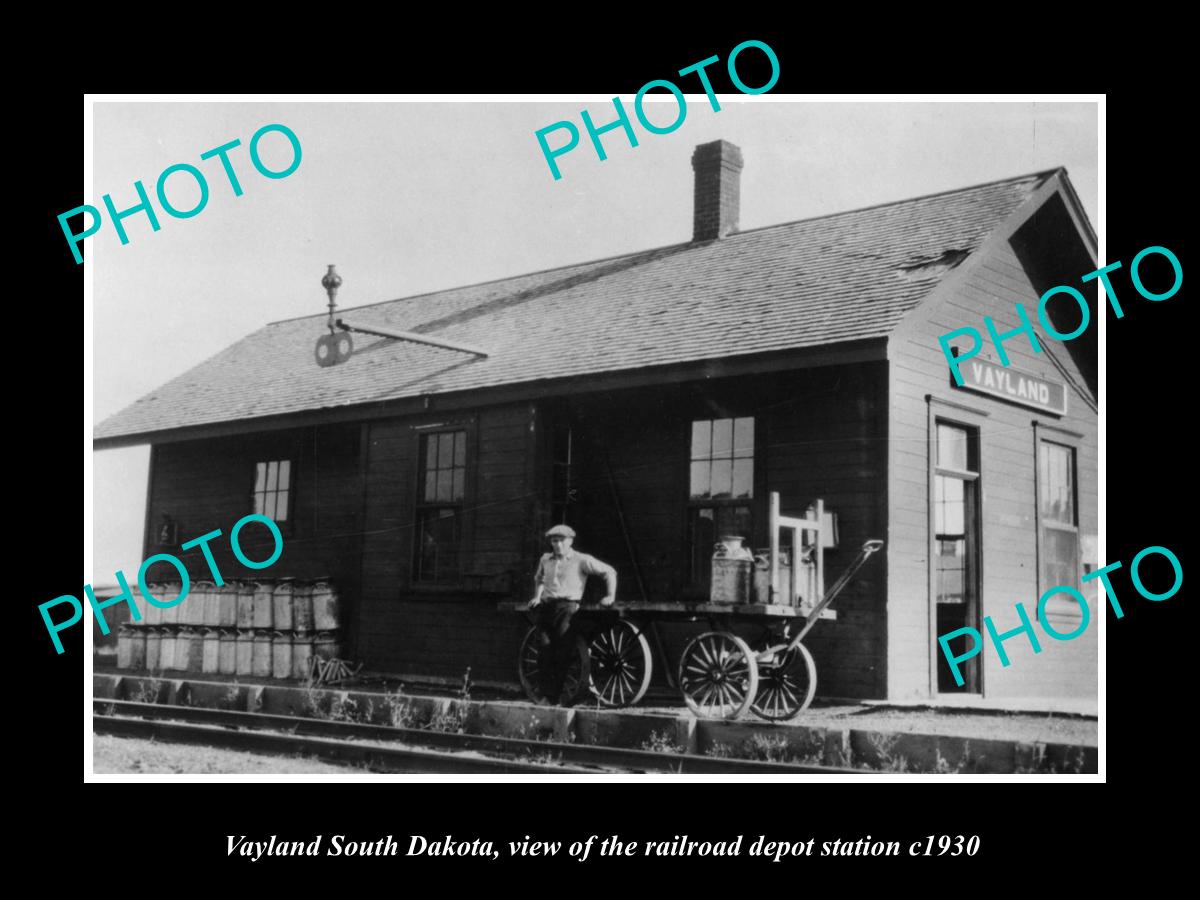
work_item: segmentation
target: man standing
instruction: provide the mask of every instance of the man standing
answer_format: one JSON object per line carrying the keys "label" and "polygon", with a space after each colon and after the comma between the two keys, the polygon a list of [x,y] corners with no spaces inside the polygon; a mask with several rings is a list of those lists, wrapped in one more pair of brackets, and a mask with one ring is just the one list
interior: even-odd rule
{"label": "man standing", "polygon": [[603,576],[606,583],[606,593],[600,604],[608,608],[616,601],[617,576],[614,568],[590,555],[572,549],[575,531],[567,525],[556,525],[545,534],[554,549],[541,557],[535,580],[535,594],[529,605],[529,609],[539,609],[538,624],[544,633],[547,644],[542,650],[542,692],[549,702],[569,702],[575,698],[562,696],[564,683],[576,640],[570,621],[579,608],[587,576]]}

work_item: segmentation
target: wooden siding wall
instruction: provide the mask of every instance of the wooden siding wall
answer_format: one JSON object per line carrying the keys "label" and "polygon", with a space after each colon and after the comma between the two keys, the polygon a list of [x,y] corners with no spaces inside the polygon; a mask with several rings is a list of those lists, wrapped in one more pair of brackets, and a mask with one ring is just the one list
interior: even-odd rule
{"label": "wooden siding wall", "polygon": [[[691,421],[696,418],[756,417],[755,547],[766,546],[766,490],[779,490],[785,514],[800,515],[817,496],[840,516],[841,548],[826,555],[828,582],[833,580],[867,538],[882,537],[886,521],[886,363],[880,362],[590,395],[549,402],[480,408],[471,412],[376,421],[344,428],[158,446],[150,516],[166,511],[179,519],[181,541],[219,526],[226,531],[249,507],[254,461],[282,457],[297,445],[296,531],[270,574],[303,577],[331,574],[341,583],[351,627],[347,652],[372,670],[458,679],[469,666],[474,679],[515,683],[516,651],[526,623],[522,616],[496,611],[500,598],[527,598],[549,518],[548,435],[554,421],[570,421],[574,432],[577,502],[568,519],[579,532],[577,546],[618,568],[622,601],[639,600],[638,571],[650,600],[679,599],[688,586],[687,512]],[[466,571],[474,589],[418,587],[411,583],[418,451],[424,430],[458,427],[468,430],[468,479],[463,526]],[[882,697],[886,686],[885,568],[874,560],[836,603],[838,621],[822,621],[807,641],[818,661],[822,696]],[[665,627],[664,640],[672,666],[687,640],[707,625]]]}
{"label": "wooden siding wall", "polygon": [[[612,563],[618,569],[622,601],[639,600],[638,569],[651,600],[674,600],[686,595],[689,558],[687,515],[691,422],[695,419],[750,416],[756,417],[755,534],[749,536],[753,547],[766,547],[766,491],[780,491],[784,515],[802,515],[810,502],[820,496],[840,516],[841,546],[826,556],[827,584],[848,564],[866,539],[883,535],[886,518],[885,363],[827,368],[752,378],[710,381],[619,396],[580,398],[573,403],[577,450],[575,477],[581,503],[570,523],[580,532],[576,546]],[[836,604],[838,621],[822,621],[806,640],[818,663],[822,696],[880,697],[885,689],[884,569],[880,560],[863,569]],[[708,625],[700,622],[694,626],[672,625],[660,629],[673,665],[688,640]],[[762,630],[748,627],[741,632],[750,640]],[[629,538],[623,535],[618,503]]]}
{"label": "wooden siding wall", "polygon": [[[808,503],[820,496],[838,517],[839,547],[825,555],[825,580],[828,587],[854,559],[866,540],[885,537],[887,501],[886,456],[887,439],[886,366],[882,364],[830,370],[794,378],[794,399],[777,408],[769,420],[770,478],[781,494],[783,515],[803,515]],[[837,621],[820,621],[805,640],[817,663],[819,697],[883,698],[886,690],[886,617],[887,575],[882,555],[876,555],[859,572],[833,604]]]}
{"label": "wooden siding wall", "polygon": [[[516,681],[515,662],[523,618],[496,612],[497,595],[486,588],[516,583],[516,572],[506,580],[496,574],[529,565],[533,496],[529,486],[531,454],[535,451],[534,412],[527,403],[483,409],[467,415],[430,415],[418,420],[388,420],[369,424],[361,628],[356,652],[370,669],[457,678],[470,666],[473,679]],[[462,570],[481,579],[485,589],[467,591],[411,585],[419,440],[422,431],[442,427],[464,427],[468,434],[468,476],[463,533],[466,555]],[[519,592],[531,596],[530,588]]]}
{"label": "wooden siding wall", "polygon": [[[358,591],[358,537],[362,490],[358,473],[359,425],[299,430],[274,434],[161,444],[154,447],[152,483],[147,507],[151,534],[146,536],[145,556],[166,551],[183,559],[192,578],[212,579],[200,548],[181,553],[178,545],[218,528],[222,535],[208,545],[225,579],[332,577],[349,604]],[[256,462],[289,458],[292,463],[293,501],[291,526],[285,530],[282,557],[265,570],[251,570],[238,562],[231,549],[228,536],[238,520],[253,511],[253,491]],[[239,535],[239,544],[250,559],[267,559],[274,545],[269,532],[259,524],[248,524]],[[158,545],[155,530],[165,515],[177,522],[178,543],[173,546]],[[165,578],[172,572],[168,564],[152,568],[149,578]]]}
{"label": "wooden siding wall", "polygon": [[[1035,322],[1039,293],[1007,242],[980,259],[957,288],[922,308],[896,334],[888,351],[891,360],[890,481],[891,498],[887,558],[889,584],[888,637],[889,698],[906,700],[931,696],[931,654],[941,654],[931,635],[929,484],[930,450],[927,395],[984,413],[980,415],[938,405],[934,414],[979,426],[982,536],[982,616],[991,615],[999,634],[1020,625],[1013,604],[1022,602],[1035,624],[1043,649],[1036,657],[1023,634],[1004,642],[1012,663],[1004,669],[985,635],[982,676],[984,697],[1096,696],[1097,616],[1105,612],[1094,590],[1088,590],[1092,620],[1084,635],[1068,643],[1049,639],[1035,622],[1038,593],[1034,422],[1076,433],[1082,438],[1039,428],[1044,437],[1076,447],[1080,537],[1098,533],[1098,473],[1097,418],[1075,389],[1067,386],[1068,415],[1060,417],[951,387],[948,367],[936,337],[967,325],[984,332],[983,315],[992,316],[1001,332],[1017,327],[1014,304],[1023,304]],[[1004,342],[1012,366],[1058,382],[1065,380],[1044,353],[1035,355],[1023,334]],[[1050,617],[1051,624],[1062,633],[1073,631],[1079,620],[1068,604]],[[1045,340],[1045,344],[1082,385],[1078,367],[1060,341]],[[979,358],[1000,362],[989,341]],[[1075,283],[1083,269],[1057,283]],[[955,342],[965,350],[970,343],[962,338]]]}

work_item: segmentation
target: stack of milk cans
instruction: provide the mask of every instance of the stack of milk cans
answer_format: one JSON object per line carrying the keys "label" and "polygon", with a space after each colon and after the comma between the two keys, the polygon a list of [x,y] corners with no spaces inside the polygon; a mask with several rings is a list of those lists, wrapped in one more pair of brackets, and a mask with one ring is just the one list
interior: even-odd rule
{"label": "stack of milk cans", "polygon": [[[282,679],[307,679],[313,655],[327,659],[341,656],[341,625],[337,593],[329,579],[301,581],[283,578],[248,581],[228,581],[219,586],[209,581],[193,582],[184,601],[166,608],[143,604],[143,620],[121,625],[118,634],[118,668],[132,670],[169,671]],[[151,594],[165,604],[179,599],[181,583],[148,584]]]}

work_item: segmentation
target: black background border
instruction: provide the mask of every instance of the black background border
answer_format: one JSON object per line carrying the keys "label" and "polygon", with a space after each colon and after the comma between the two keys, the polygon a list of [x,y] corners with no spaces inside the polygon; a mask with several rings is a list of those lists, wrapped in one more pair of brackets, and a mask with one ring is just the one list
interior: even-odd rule
{"label": "black background border", "polygon": [[[227,873],[250,880],[302,877],[315,866],[355,875],[420,864],[472,880],[500,863],[398,857],[392,860],[278,860],[253,864],[225,856],[226,834],[303,839],[336,832],[363,839],[414,833],[507,841],[524,837],[569,841],[593,834],[640,838],[726,839],[737,834],[795,840],[836,837],[917,840],[928,834],[979,834],[983,849],[973,860],[800,859],[773,867],[760,860],[652,860],[657,871],[702,873],[714,867],[756,868],[764,877],[818,867],[825,872],[924,867],[930,875],[978,862],[993,871],[1035,852],[1051,830],[1054,859],[1088,860],[1108,833],[1095,798],[1044,792],[1049,782],[978,785],[947,777],[936,799],[909,787],[901,800],[856,785],[768,784],[412,784],[365,788],[350,784],[212,784],[202,790],[84,783],[81,732],[82,629],[72,629],[60,658],[50,646],[35,605],[60,594],[78,593],[73,559],[65,555],[80,447],[65,409],[77,395],[71,359],[79,345],[68,339],[63,329],[36,328],[38,353],[9,370],[22,436],[12,435],[10,464],[33,471],[20,482],[50,486],[18,501],[21,548],[10,571],[26,626],[24,675],[32,717],[24,764],[32,770],[29,850],[49,849],[85,827],[116,867],[191,869],[201,880]],[[1126,787],[1176,777],[1177,764],[1163,761],[1163,750],[1173,746],[1180,696],[1188,693],[1177,639],[1186,636],[1186,589],[1162,604],[1138,599],[1128,581],[1128,561],[1152,543],[1170,547],[1189,570],[1179,518],[1189,477],[1191,383],[1184,368],[1191,338],[1184,319],[1186,283],[1179,295],[1158,304],[1123,291],[1124,319],[1107,318],[1107,559],[1127,564],[1114,580],[1127,615],[1107,618],[1106,776],[1109,783]],[[646,81],[710,55],[724,56],[741,37],[725,40],[716,30],[700,38],[628,40],[616,54],[605,39],[563,50],[508,51],[499,66],[459,44],[453,58],[404,56],[376,74],[352,68],[337,81],[339,90],[478,91],[460,62],[473,54],[491,92],[594,92],[631,94]],[[1102,262],[1124,261],[1151,244],[1172,248],[1187,270],[1183,225],[1186,140],[1175,137],[1180,110],[1169,94],[1132,88],[1107,92],[1107,251]],[[22,224],[33,227],[36,264],[8,260],[35,280],[34,290],[13,282],[37,320],[50,308],[55,321],[81,297],[81,268],[74,265],[54,217],[82,203],[79,157],[83,95],[65,87],[28,102],[39,136]],[[852,84],[816,64],[797,34],[754,28],[746,34],[769,42],[781,60],[782,76],[772,93],[898,88],[914,91],[1047,90],[1044,84],[968,86],[937,77],[900,85],[886,70],[862,72]],[[580,864],[565,859],[510,861],[507,866],[551,867]],[[170,90],[217,90],[208,78],[201,84],[172,83]],[[594,860],[586,865],[631,865],[631,861]],[[173,853],[145,850],[168,840]],[[137,834],[141,851],[121,835]],[[288,90],[318,87],[292,81]],[[97,354],[131,350],[96,347]]]}

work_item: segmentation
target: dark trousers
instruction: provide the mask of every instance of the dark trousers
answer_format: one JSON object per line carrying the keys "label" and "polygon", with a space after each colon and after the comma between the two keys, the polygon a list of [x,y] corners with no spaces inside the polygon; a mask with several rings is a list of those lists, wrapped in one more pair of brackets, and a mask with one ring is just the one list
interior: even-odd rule
{"label": "dark trousers", "polygon": [[572,624],[572,620],[580,605],[578,601],[558,599],[545,599],[537,609],[537,624],[545,633],[549,641],[548,645],[543,647],[540,655],[541,691],[551,704],[560,702],[568,669],[576,653],[576,632]]}

